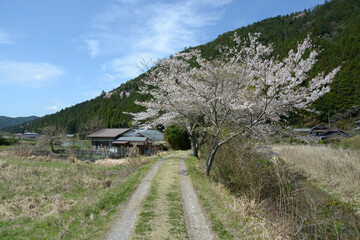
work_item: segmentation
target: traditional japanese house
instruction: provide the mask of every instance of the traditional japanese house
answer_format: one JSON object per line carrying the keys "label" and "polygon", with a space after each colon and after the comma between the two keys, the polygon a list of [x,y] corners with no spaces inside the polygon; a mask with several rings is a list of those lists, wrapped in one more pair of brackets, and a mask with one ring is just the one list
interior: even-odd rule
{"label": "traditional japanese house", "polygon": [[311,134],[314,136],[320,136],[324,134],[324,133],[328,131],[327,127],[324,126],[320,124],[321,125],[317,125],[311,128],[310,133]]}

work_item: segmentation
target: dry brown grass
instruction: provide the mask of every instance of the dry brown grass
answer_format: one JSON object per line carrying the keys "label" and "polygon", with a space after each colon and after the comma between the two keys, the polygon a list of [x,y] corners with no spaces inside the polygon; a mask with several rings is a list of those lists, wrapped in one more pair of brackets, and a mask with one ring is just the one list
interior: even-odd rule
{"label": "dry brown grass", "polygon": [[[291,226],[285,222],[277,223],[271,221],[261,216],[264,215],[261,202],[256,202],[255,199],[250,199],[244,196],[242,197],[236,197],[227,190],[225,186],[219,183],[211,182],[208,186],[216,193],[220,200],[213,199],[214,202],[218,201],[217,204],[222,205],[228,210],[226,211],[219,211],[217,218],[226,225],[230,226],[227,230],[236,238],[243,239],[247,238],[252,239],[291,239],[287,237],[288,230]],[[236,225],[232,223],[235,219],[239,222]],[[243,227],[240,232],[239,226]]]}
{"label": "dry brown grass", "polygon": [[107,158],[107,159],[100,160],[95,162],[95,164],[100,165],[109,166],[113,166],[120,165],[128,163],[128,158],[116,159]]}
{"label": "dry brown grass", "polygon": [[129,174],[126,170],[117,170],[110,167],[92,167],[87,164],[78,162],[74,164],[67,161],[53,160],[47,157],[31,157],[27,158],[0,159],[0,182],[2,183],[0,187],[0,221],[8,221],[23,217],[42,219],[51,216],[56,216],[61,213],[70,209],[75,203],[85,205],[89,199],[86,195],[109,187],[113,184],[117,184],[125,177]]}
{"label": "dry brown grass", "polygon": [[141,158],[136,152],[130,157],[123,159],[107,159],[88,164],[73,157],[67,160],[62,160],[46,156],[33,156],[28,145],[20,144],[14,147],[14,151],[4,151],[0,153],[0,221],[10,221],[18,218],[43,219],[50,216],[56,216],[61,213],[68,210],[74,205],[78,204],[83,205],[88,205],[95,200],[87,196],[107,188],[114,184],[118,184],[128,175],[139,167],[149,162],[149,158]]}
{"label": "dry brown grass", "polygon": [[291,145],[277,145],[273,147],[274,151],[280,154],[282,159],[294,169],[301,172],[305,175],[325,186],[330,194],[333,190],[336,193],[341,194],[344,200],[355,203],[360,207],[360,193],[359,189],[360,183],[360,153],[355,151],[340,149],[335,149],[328,146]]}
{"label": "dry brown grass", "polygon": [[[66,160],[49,156],[22,156],[16,155],[12,152],[0,152],[0,239],[99,239],[108,229],[111,220],[117,210],[119,205],[127,199],[150,168],[160,157],[151,158],[150,164],[137,168],[129,164],[95,164],[91,162],[80,161],[74,157]],[[142,165],[150,160],[141,160]]]}
{"label": "dry brown grass", "polygon": [[[146,158],[142,158],[139,156],[135,156],[133,157],[129,157],[125,158],[117,159],[108,158],[96,161],[95,163],[96,165],[107,166],[114,166],[118,165],[129,164],[132,166],[138,167],[148,163],[150,161]],[[165,155],[163,154],[161,154],[161,155]],[[160,157],[160,153],[159,155]]]}
{"label": "dry brown grass", "polygon": [[46,196],[43,194],[36,197],[16,197],[10,201],[0,204],[0,218],[4,221],[9,221],[20,217],[24,217],[32,219],[40,219],[45,218],[51,216],[56,216],[70,209],[77,201],[71,200],[62,200],[59,195],[51,196]]}
{"label": "dry brown grass", "polygon": [[[239,199],[238,206],[242,210],[244,218],[255,217],[267,223],[266,228],[278,233],[282,238],[319,239],[331,239],[335,236],[357,236],[357,218],[351,213],[345,212],[351,209],[349,204],[345,204],[332,197],[320,188],[308,181],[303,175],[325,180],[344,191],[343,184],[349,185],[354,177],[359,178],[356,174],[360,168],[353,162],[357,157],[347,160],[349,155],[353,156],[352,152],[346,152],[348,157],[344,157],[344,151],[338,152],[338,157],[329,164],[329,158],[337,155],[329,150],[338,151],[333,149],[316,149],[312,151],[305,149],[296,154],[294,152],[299,150],[297,146],[289,146],[289,148],[279,146],[283,151],[282,158],[286,158],[285,161],[275,157],[270,161],[266,159],[272,156],[268,150],[266,154],[259,154],[253,146],[245,140],[244,142],[238,141],[233,141],[219,150],[212,174],[212,179],[224,185],[233,195]],[[339,156],[343,157],[341,166],[336,160]],[[352,182],[353,188],[348,188],[347,193],[359,185]],[[221,214],[215,214],[215,221],[221,218]],[[227,226],[226,220],[222,220],[219,224]],[[227,231],[234,235],[233,230],[228,227]],[[210,204],[214,204],[217,200],[213,199]],[[315,154],[324,159],[320,161]],[[329,156],[322,152],[329,152]],[[245,236],[253,234],[247,232]],[[346,169],[351,168],[351,173]],[[321,188],[325,185],[318,184]],[[266,231],[261,231],[263,235]],[[345,177],[346,181],[342,182]]]}

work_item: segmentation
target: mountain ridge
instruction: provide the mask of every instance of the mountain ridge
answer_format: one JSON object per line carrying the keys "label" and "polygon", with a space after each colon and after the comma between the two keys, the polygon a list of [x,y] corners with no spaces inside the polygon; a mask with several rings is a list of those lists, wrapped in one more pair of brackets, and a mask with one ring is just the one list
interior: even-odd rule
{"label": "mountain ridge", "polygon": [[32,115],[33,116],[21,117],[15,117],[0,116],[0,129],[11,126],[15,126],[21,124],[38,119],[39,117]]}

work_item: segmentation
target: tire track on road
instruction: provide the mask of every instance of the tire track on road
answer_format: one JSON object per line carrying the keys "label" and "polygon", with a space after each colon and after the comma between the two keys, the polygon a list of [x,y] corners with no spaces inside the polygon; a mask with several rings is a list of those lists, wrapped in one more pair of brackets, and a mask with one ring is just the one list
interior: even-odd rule
{"label": "tire track on road", "polygon": [[125,240],[129,239],[132,230],[135,225],[136,220],[144,200],[148,194],[150,189],[152,180],[157,172],[159,168],[166,159],[173,157],[175,153],[173,153],[163,158],[156,163],[148,173],[139,185],[132,195],[129,201],[123,206],[120,218],[119,218],[114,226],[113,226],[106,239],[109,240]]}
{"label": "tire track on road", "polygon": [[188,154],[185,154],[180,161],[180,168],[179,177],[180,183],[180,190],[184,211],[186,222],[186,226],[189,238],[195,240],[208,240],[217,239],[216,235],[212,231],[208,220],[205,215],[202,207],[196,194],[187,172],[184,161]]}

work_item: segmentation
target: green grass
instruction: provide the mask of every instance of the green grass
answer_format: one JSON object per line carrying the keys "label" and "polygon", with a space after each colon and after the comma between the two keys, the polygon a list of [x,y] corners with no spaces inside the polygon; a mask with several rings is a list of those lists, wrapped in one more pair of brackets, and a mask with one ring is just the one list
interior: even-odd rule
{"label": "green grass", "polygon": [[210,178],[205,176],[203,173],[204,162],[193,157],[189,157],[185,161],[187,169],[193,185],[205,209],[210,217],[213,231],[218,235],[220,239],[276,239],[281,238],[271,232],[266,225],[261,219],[253,217],[249,210],[256,211],[256,209],[252,209],[252,203],[244,199],[237,199],[224,187],[216,183],[212,182]]}
{"label": "green grass", "polygon": [[[76,163],[70,163],[66,161],[58,161],[43,162],[26,159],[8,159],[0,158],[2,165],[0,172],[0,178],[3,182],[0,186],[0,239],[100,239],[109,229],[120,204],[128,198],[151,167],[161,157],[153,157],[148,164],[141,166],[137,170],[122,166],[103,166],[94,164]],[[11,217],[5,215],[10,213]]]}
{"label": "green grass", "polygon": [[0,152],[3,151],[7,151],[12,150],[12,147],[14,147],[10,145],[8,146],[4,145],[0,145]]}
{"label": "green grass", "polygon": [[174,236],[181,236],[187,232],[186,227],[184,221],[184,213],[181,204],[181,199],[179,190],[179,186],[176,184],[172,184],[170,192],[166,194],[167,199],[169,207],[169,222],[171,225],[170,234]]}
{"label": "green grass", "polygon": [[26,140],[22,139],[24,140],[18,140],[20,141],[17,143],[22,144],[36,145],[37,140]]}
{"label": "green grass", "polygon": [[139,216],[139,218],[135,229],[135,233],[139,235],[145,236],[147,233],[152,231],[152,220],[155,218],[156,214],[154,210],[156,202],[159,196],[158,195],[158,182],[154,182],[151,187],[150,193],[149,194],[145,201],[143,206],[142,211]]}

